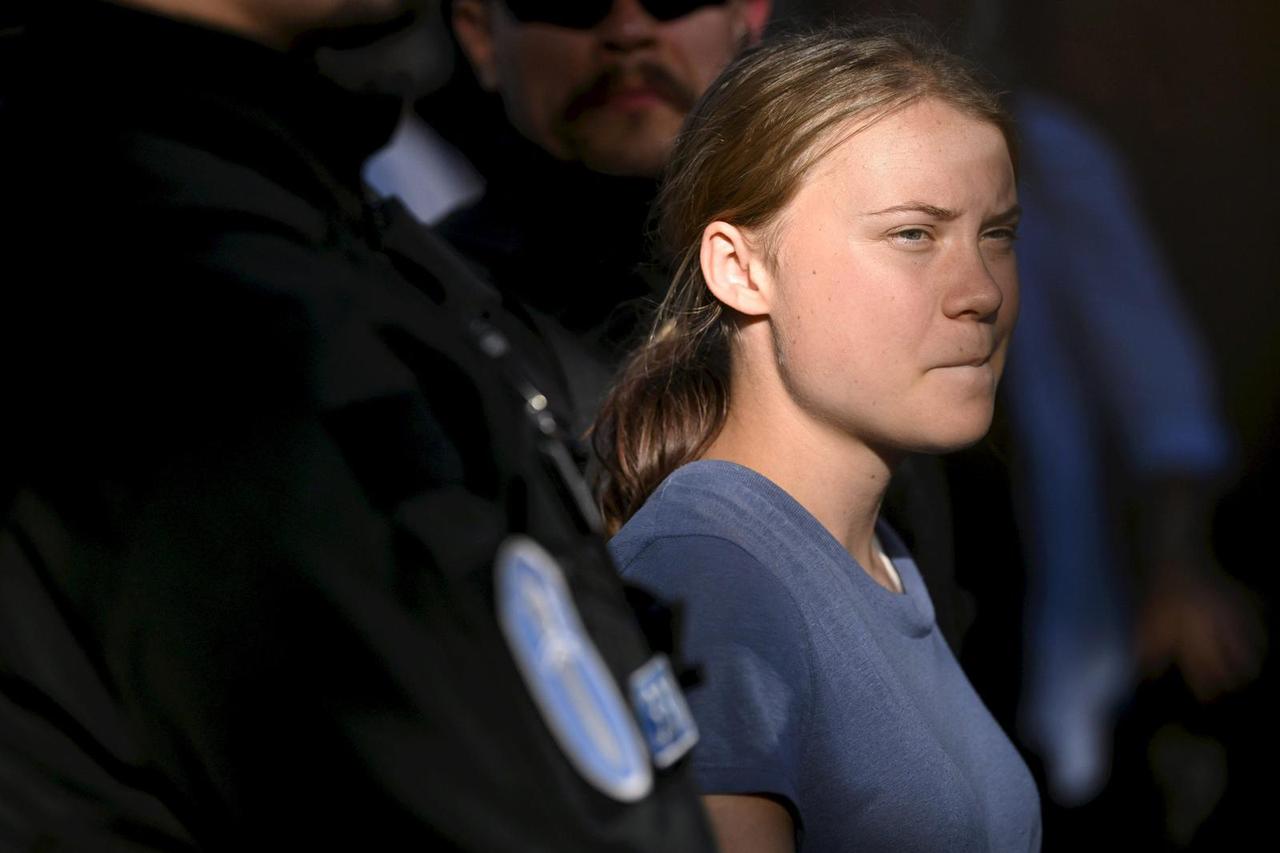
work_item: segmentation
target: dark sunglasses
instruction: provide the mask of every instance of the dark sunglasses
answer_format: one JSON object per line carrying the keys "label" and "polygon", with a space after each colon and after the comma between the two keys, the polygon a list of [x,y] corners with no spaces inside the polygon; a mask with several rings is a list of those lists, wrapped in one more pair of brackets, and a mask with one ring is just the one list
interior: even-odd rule
{"label": "dark sunglasses", "polygon": [[[517,20],[526,23],[543,23],[576,29],[590,29],[604,20],[610,13],[615,0],[503,0],[506,6]],[[659,21],[670,21],[707,6],[723,5],[726,0],[640,0],[640,4],[650,16]]]}

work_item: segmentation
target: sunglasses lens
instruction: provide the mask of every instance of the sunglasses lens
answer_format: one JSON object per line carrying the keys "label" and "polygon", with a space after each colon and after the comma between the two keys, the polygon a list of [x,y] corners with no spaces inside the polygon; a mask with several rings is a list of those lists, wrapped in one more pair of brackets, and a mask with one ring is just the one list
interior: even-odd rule
{"label": "sunglasses lens", "polygon": [[669,21],[684,16],[702,7],[722,5],[726,0],[642,0],[642,5],[653,18],[660,21]]}
{"label": "sunglasses lens", "polygon": [[[505,0],[505,4],[516,19],[525,23],[542,23],[577,29],[590,29],[605,19],[611,11],[614,0]],[[722,5],[726,0],[641,0],[641,4],[648,14],[660,21],[671,21],[706,6]]]}
{"label": "sunglasses lens", "polygon": [[608,16],[614,0],[503,0],[515,19],[524,23],[543,23],[575,29],[590,29]]}

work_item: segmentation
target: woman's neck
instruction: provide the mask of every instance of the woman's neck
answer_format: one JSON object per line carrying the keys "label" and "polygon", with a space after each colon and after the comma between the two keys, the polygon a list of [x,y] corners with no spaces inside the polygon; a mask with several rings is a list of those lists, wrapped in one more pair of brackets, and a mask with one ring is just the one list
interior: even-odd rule
{"label": "woman's neck", "polygon": [[731,405],[724,427],[701,458],[731,461],[756,471],[777,484],[813,515],[876,581],[896,592],[896,586],[883,564],[875,538],[875,527],[893,464],[882,455],[831,426],[814,422],[799,412],[784,406]]}

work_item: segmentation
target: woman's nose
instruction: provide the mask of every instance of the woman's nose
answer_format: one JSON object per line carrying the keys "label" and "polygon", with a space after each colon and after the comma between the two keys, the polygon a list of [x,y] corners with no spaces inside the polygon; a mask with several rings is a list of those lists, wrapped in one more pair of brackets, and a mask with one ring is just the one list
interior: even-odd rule
{"label": "woman's nose", "polygon": [[1005,289],[980,249],[974,246],[965,252],[964,257],[958,260],[956,268],[950,271],[950,278],[943,301],[943,310],[949,317],[958,318],[971,315],[973,319],[985,321],[994,319],[1005,299]]}

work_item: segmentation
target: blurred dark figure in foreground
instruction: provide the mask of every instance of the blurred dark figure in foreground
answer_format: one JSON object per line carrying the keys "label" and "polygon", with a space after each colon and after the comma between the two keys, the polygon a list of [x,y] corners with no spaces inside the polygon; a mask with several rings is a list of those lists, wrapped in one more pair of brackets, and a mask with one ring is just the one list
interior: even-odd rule
{"label": "blurred dark figure in foreground", "polygon": [[139,0],[126,4],[67,2],[33,8],[4,95],[0,132],[7,270],[0,314],[4,400],[0,551],[0,848],[77,850],[391,848],[493,850],[709,849],[709,835],[681,759],[696,737],[666,655],[672,643],[662,609],[649,604],[642,630],[596,534],[592,505],[575,476],[515,325],[449,251],[395,208],[366,205],[358,168],[389,133],[400,108],[397,100],[350,93],[320,76],[309,61],[317,44],[369,37],[405,11],[397,0]]}

